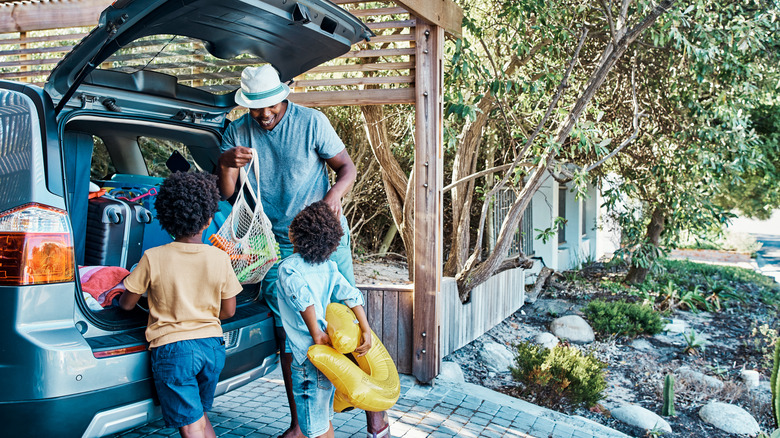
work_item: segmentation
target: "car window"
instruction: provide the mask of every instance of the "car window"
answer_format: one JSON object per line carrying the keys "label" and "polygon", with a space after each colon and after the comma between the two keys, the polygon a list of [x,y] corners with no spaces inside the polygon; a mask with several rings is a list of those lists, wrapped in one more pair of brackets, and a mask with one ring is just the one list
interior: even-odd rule
{"label": "car window", "polygon": [[101,138],[93,135],[93,143],[94,145],[91,163],[90,178],[93,180],[104,180],[110,178],[110,176],[116,173],[116,170],[112,162],[105,144]]}
{"label": "car window", "polygon": [[137,139],[148,170],[149,176],[165,178],[170,175],[171,171],[166,164],[169,159],[175,151],[182,155],[192,167],[195,162],[188,148],[182,143],[165,139],[141,136]]}

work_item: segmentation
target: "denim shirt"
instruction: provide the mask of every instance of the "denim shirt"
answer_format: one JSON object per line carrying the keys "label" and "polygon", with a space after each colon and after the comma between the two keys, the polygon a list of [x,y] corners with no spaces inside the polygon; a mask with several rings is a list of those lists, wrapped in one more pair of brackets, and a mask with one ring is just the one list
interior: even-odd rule
{"label": "denim shirt", "polygon": [[325,309],[330,302],[339,301],[351,308],[360,305],[364,305],[364,299],[360,290],[351,285],[338,270],[336,263],[331,260],[316,265],[307,263],[297,252],[281,262],[278,268],[277,286],[279,307],[283,325],[287,337],[286,346],[292,354],[296,364],[301,364],[307,359],[306,355],[309,347],[314,344],[313,340],[300,312],[305,311],[309,306],[314,305],[318,326],[324,331],[326,330]]}

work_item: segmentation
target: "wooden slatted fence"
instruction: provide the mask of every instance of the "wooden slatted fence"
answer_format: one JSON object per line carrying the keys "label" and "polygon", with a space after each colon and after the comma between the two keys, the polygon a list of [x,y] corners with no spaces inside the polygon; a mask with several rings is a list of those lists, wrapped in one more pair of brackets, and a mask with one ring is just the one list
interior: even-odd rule
{"label": "wooden slatted fence", "polygon": [[366,311],[369,324],[387,349],[397,366],[399,373],[406,374],[412,374],[412,353],[413,349],[412,340],[413,290],[413,285],[359,285],[358,286],[363,294],[366,302]]}
{"label": "wooden slatted fence", "polygon": [[[377,34],[370,41],[357,44],[352,51],[295,78],[290,85],[293,90],[290,100],[308,106],[414,103],[415,45],[415,19],[407,10],[391,1],[339,0],[334,2],[362,19]],[[119,52],[102,63],[101,67],[130,73],[143,68],[175,75],[184,84],[219,93],[231,91],[239,87],[240,75],[244,67],[264,63],[261,59],[245,56],[227,61],[211,57],[199,42],[182,37],[168,37],[154,36],[128,45]],[[51,29],[0,34],[0,79],[11,80],[43,85],[56,63],[88,33],[90,28]]]}
{"label": "wooden slatted fence", "polygon": [[[525,271],[519,268],[505,271],[494,276],[471,292],[470,303],[462,304],[458,296],[457,286],[454,278],[446,277],[442,280],[442,290],[439,299],[439,354],[443,357],[464,346],[494,327],[523,306],[525,295]],[[408,374],[412,372],[413,343],[412,345],[413,285],[365,285],[359,284],[358,287],[362,292],[366,301],[366,310],[369,323],[376,334],[380,338],[398,367],[400,373]]]}
{"label": "wooden slatted fence", "polygon": [[461,303],[458,294],[457,286],[454,278],[446,277],[442,280],[442,291],[438,301],[440,308],[440,352],[441,358],[466,345],[498,324],[523,306],[525,295],[525,270],[517,268],[502,272],[492,277],[486,282],[476,287],[471,293],[470,301],[465,304]]}

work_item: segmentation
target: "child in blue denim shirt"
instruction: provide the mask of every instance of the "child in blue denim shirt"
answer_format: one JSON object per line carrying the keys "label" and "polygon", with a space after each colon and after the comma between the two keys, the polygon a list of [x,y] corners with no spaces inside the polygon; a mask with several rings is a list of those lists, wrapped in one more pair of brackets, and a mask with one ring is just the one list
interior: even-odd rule
{"label": "child in blue denim shirt", "polygon": [[325,309],[332,300],[343,301],[356,315],[362,334],[361,345],[354,351],[360,356],[366,354],[371,346],[371,332],[363,307],[364,300],[360,291],[351,285],[338,270],[336,263],[328,259],[339,244],[343,231],[338,218],[323,200],[308,206],[294,218],[289,227],[289,236],[294,248],[293,255],[283,260],[279,266],[277,283],[280,311],[285,332],[287,336],[286,347],[293,354],[292,373],[292,390],[297,409],[298,422],[304,435],[311,437],[334,437],[332,424],[334,388],[330,381],[309,361],[306,354],[312,344],[331,344],[326,332]]}
{"label": "child in blue denim shirt", "polygon": [[146,337],[149,343],[153,377],[166,425],[178,429],[182,437],[216,437],[215,432],[206,414],[211,409],[220,372],[224,366],[226,356],[220,319],[230,318],[235,313],[236,297],[243,290],[233,270],[228,255],[219,249],[202,243],[202,235],[217,210],[220,197],[214,176],[206,173],[177,173],[171,175],[161,185],[155,204],[158,219],[162,228],[176,238],[172,243],[146,250],[138,265],[123,281],[127,290],[120,296],[120,307],[131,311],[144,292],[148,292],[149,313]]}

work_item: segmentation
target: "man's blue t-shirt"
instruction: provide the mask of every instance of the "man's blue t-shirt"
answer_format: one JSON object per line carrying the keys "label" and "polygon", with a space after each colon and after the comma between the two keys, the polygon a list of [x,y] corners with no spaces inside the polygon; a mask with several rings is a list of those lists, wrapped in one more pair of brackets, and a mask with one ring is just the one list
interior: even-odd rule
{"label": "man's blue t-shirt", "polygon": [[[224,135],[221,148],[223,152],[235,146],[253,147],[258,155],[260,175],[259,188],[265,213],[271,221],[276,239],[282,245],[289,244],[288,227],[295,215],[308,205],[323,199],[330,188],[326,161],[346,149],[325,115],[318,111],[289,102],[282,118],[271,131],[266,130],[247,113],[229,125]],[[247,168],[250,183],[256,187],[252,170]]]}
{"label": "man's blue t-shirt", "polygon": [[300,254],[296,253],[283,260],[279,266],[277,283],[279,308],[284,329],[286,333],[286,346],[293,355],[296,365],[305,362],[308,349],[313,343],[312,337],[300,313],[310,306],[314,306],[318,325],[321,330],[325,331],[327,327],[325,312],[328,304],[333,301],[342,301],[351,308],[365,303],[361,292],[347,281],[339,271],[335,261],[329,260],[320,264],[311,264],[304,261]]}

